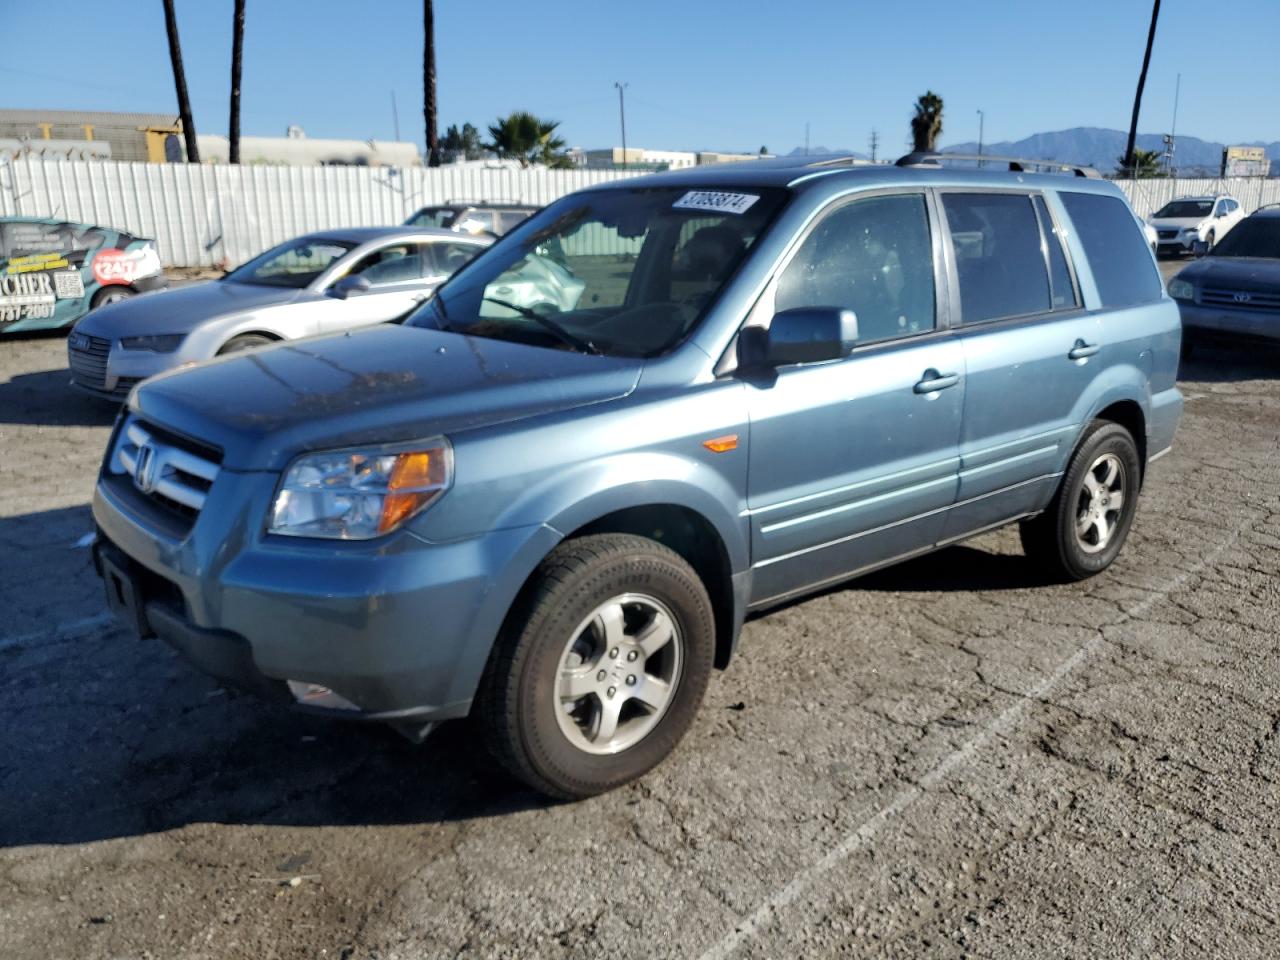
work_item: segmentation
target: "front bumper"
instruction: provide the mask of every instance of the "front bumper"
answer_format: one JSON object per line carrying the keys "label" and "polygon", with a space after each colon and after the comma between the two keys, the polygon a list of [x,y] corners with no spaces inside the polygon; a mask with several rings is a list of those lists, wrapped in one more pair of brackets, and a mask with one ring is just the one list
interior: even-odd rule
{"label": "front bumper", "polygon": [[100,480],[92,508],[103,550],[117,550],[136,573],[150,628],[205,672],[273,699],[290,700],[285,681],[324,686],[359,709],[322,711],[354,719],[427,722],[465,716],[505,614],[530,572],[560,538],[549,526],[513,528],[447,544],[429,543],[407,530],[365,543],[302,541],[263,534],[260,521],[275,489],[275,474],[223,472],[215,481],[203,510],[189,531],[176,533],[152,521]]}
{"label": "front bumper", "polygon": [[1192,338],[1234,338],[1275,343],[1280,341],[1280,312],[1269,310],[1255,310],[1203,305],[1187,301],[1178,301],[1185,339],[1189,334]]}

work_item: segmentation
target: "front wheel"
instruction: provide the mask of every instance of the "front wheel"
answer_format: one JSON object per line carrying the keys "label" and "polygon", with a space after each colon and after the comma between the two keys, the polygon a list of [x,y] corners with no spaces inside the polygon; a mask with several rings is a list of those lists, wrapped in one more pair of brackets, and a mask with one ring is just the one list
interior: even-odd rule
{"label": "front wheel", "polygon": [[1020,524],[1020,531],[1025,553],[1058,579],[1083,580],[1103,571],[1115,560],[1128,534],[1136,509],[1141,473],[1140,457],[1134,438],[1122,425],[1100,420],[1089,428],[1076,450],[1052,504],[1044,513]]}
{"label": "front wheel", "polygon": [[1206,237],[1206,241],[1207,247],[1206,252],[1211,251],[1215,245],[1216,239],[1215,230],[1210,230]]}
{"label": "front wheel", "polygon": [[232,337],[216,353],[220,356],[260,347],[276,342],[272,338],[258,334],[243,334]]}
{"label": "front wheel", "polygon": [[94,294],[91,301],[91,310],[105,305],[129,299],[137,295],[135,291],[129,287],[116,284],[103,287]]}
{"label": "front wheel", "polygon": [[565,541],[546,558],[503,631],[482,680],[476,711],[492,753],[515,776],[541,792],[562,799],[577,799],[610,790],[644,774],[670,753],[693,722],[708,682],[714,654],[714,617],[707,591],[695,571],[675,552],[648,538],[619,534],[601,534]]}

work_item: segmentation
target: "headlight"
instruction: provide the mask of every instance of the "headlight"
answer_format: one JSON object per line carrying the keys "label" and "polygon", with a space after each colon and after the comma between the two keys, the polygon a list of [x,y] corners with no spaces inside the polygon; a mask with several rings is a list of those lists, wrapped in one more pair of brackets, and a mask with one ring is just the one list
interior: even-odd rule
{"label": "headlight", "polygon": [[1184,280],[1174,279],[1168,283],[1168,291],[1170,296],[1175,299],[1182,300],[1193,300],[1195,292],[1194,287],[1190,282]]}
{"label": "headlight", "polygon": [[304,537],[353,540],[369,539],[395,530],[443,494],[451,483],[453,469],[452,448],[443,436],[404,451],[346,450],[304,455],[288,468],[273,503],[269,529],[270,533]]}
{"label": "headlight", "polygon": [[186,334],[163,334],[121,338],[122,349],[129,350],[144,350],[159,353],[171,353],[178,349],[185,338]]}

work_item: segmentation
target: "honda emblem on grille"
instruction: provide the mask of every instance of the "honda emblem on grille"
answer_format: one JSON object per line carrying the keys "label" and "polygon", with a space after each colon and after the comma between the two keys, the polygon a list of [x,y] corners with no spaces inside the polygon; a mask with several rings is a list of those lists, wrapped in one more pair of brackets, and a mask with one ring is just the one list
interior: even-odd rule
{"label": "honda emblem on grille", "polygon": [[1248,303],[1251,299],[1251,295],[1248,293],[1236,293],[1232,296],[1235,303]]}
{"label": "honda emblem on grille", "polygon": [[135,464],[134,481],[136,487],[144,493],[151,493],[154,488],[157,477],[158,460],[155,449],[149,442],[145,442],[138,447]]}

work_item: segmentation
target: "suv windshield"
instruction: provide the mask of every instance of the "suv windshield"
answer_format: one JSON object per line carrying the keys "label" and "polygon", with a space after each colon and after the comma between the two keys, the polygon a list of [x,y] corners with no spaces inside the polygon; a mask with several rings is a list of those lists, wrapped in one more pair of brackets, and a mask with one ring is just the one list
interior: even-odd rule
{"label": "suv windshield", "polygon": [[447,228],[459,211],[457,207],[426,207],[419,211],[407,221],[405,225],[436,228]]}
{"label": "suv windshield", "polygon": [[295,288],[306,287],[337,260],[354,248],[355,244],[335,240],[303,237],[289,241],[267,251],[226,275],[225,281],[249,284]]}
{"label": "suv windshield", "polygon": [[1212,210],[1214,203],[1213,199],[1203,199],[1199,200],[1176,200],[1167,204],[1154,214],[1154,218],[1199,218],[1208,216]]}
{"label": "suv windshield", "polygon": [[674,188],[586,191],[563,199],[529,219],[448,282],[429,303],[407,320],[408,325],[436,327],[469,335],[618,356],[654,356],[673,348],[693,329],[785,200],[785,190],[736,187],[732,190]]}
{"label": "suv windshield", "polygon": [[1226,257],[1265,258],[1280,259],[1280,217],[1271,216],[1249,218],[1239,223],[1220,241],[1208,253],[1213,256]]}

